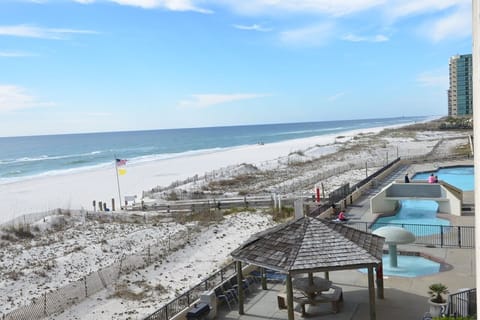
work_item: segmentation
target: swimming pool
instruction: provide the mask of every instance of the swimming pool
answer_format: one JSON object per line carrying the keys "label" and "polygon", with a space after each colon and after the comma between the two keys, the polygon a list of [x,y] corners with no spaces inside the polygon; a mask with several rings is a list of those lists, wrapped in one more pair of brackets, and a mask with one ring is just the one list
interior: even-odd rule
{"label": "swimming pool", "polygon": [[[372,231],[383,226],[393,224],[398,225],[402,225],[402,227],[411,232],[416,236],[423,236],[435,234],[439,234],[441,231],[441,226],[450,226],[450,221],[438,218],[436,216],[438,208],[438,204],[434,201],[428,200],[402,200],[400,210],[393,216],[378,218],[372,226]],[[422,225],[420,227],[415,225]]]}
{"label": "swimming pool", "polygon": [[[414,277],[415,277],[433,274],[440,272],[441,263],[436,262],[428,259],[421,256],[413,255],[397,255],[398,266],[394,267],[390,266],[390,258],[388,254],[384,254],[382,258],[383,266],[383,272],[384,276]],[[363,273],[367,273],[367,269],[359,269],[359,271]]]}
{"label": "swimming pool", "polygon": [[454,167],[442,168],[436,171],[418,173],[414,175],[413,180],[427,180],[431,173],[432,174],[437,175],[439,180],[442,180],[464,191],[474,191],[474,166],[458,166]]}

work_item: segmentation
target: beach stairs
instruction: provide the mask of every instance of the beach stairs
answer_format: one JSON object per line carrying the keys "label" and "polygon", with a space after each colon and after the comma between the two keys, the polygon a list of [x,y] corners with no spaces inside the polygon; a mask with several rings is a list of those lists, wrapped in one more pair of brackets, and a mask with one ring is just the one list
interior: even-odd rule
{"label": "beach stairs", "polygon": [[378,194],[384,187],[401,178],[403,179],[405,172],[407,172],[410,165],[402,164],[397,166],[392,172],[383,179],[380,181],[376,181],[376,182],[372,188],[365,192],[365,195],[369,197],[370,196]]}

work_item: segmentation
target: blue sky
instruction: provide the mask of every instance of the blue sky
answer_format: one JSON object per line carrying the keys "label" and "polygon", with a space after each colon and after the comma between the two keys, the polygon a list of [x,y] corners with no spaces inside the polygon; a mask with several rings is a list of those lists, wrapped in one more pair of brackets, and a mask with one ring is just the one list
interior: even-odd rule
{"label": "blue sky", "polygon": [[447,114],[448,65],[450,55],[471,53],[471,0],[218,0],[1,0],[0,8],[0,136],[172,128],[245,124],[314,121],[404,116]]}

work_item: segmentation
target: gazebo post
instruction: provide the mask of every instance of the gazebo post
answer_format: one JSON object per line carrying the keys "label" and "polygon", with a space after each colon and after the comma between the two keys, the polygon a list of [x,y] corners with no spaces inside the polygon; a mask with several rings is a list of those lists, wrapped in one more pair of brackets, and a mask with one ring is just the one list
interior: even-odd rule
{"label": "gazebo post", "polygon": [[238,300],[239,306],[239,314],[242,315],[244,314],[244,297],[243,282],[243,278],[242,265],[241,261],[237,261],[236,263],[237,275]]}
{"label": "gazebo post", "polygon": [[380,263],[376,266],[376,272],[377,290],[377,297],[380,299],[384,299],[384,290],[383,271],[383,265],[384,264]]}
{"label": "gazebo post", "polygon": [[373,266],[369,265],[368,268],[368,279],[369,295],[370,315],[370,320],[376,320],[375,298],[375,296],[374,277],[373,270]]}
{"label": "gazebo post", "polygon": [[261,270],[261,282],[262,288],[263,290],[267,290],[267,285],[266,272],[265,268],[262,267]]}
{"label": "gazebo post", "polygon": [[290,273],[288,273],[286,279],[286,286],[287,302],[287,306],[288,320],[294,320],[293,300],[293,292],[292,279]]}

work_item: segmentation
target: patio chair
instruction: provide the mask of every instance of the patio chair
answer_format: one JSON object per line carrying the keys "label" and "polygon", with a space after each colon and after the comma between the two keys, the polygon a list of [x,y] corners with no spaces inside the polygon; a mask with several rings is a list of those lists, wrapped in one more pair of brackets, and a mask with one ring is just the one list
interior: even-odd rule
{"label": "patio chair", "polygon": [[236,301],[234,297],[231,293],[225,293],[221,287],[217,287],[214,291],[217,299],[218,299],[219,302],[225,302],[230,310],[232,310],[232,306],[234,305]]}
{"label": "patio chair", "polygon": [[[243,290],[248,294],[250,293],[249,284],[247,280],[245,279],[243,279],[242,284]],[[238,282],[237,277],[232,277],[234,278],[231,278],[230,282],[232,286],[237,292],[238,294]]]}
{"label": "patio chair", "polygon": [[[238,302],[238,289],[232,286],[231,279],[222,283],[221,287],[223,290],[225,294],[227,294],[232,295],[236,302]],[[234,278],[236,278],[235,276]]]}

